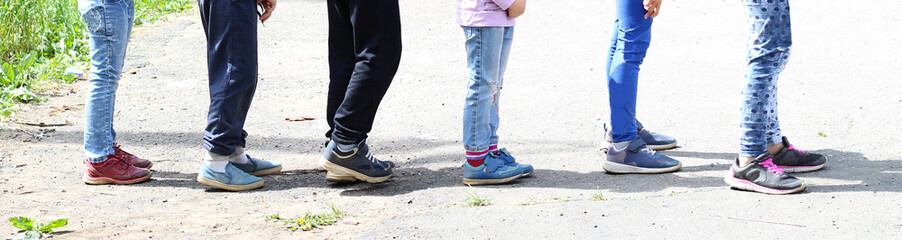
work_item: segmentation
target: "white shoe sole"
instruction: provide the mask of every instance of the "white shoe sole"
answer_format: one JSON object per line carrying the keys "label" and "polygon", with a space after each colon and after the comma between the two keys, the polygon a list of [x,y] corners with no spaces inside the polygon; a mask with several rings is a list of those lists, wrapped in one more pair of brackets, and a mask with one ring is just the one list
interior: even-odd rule
{"label": "white shoe sole", "polygon": [[729,169],[724,179],[724,181],[733,188],[743,190],[756,192],[774,195],[781,195],[795,193],[800,192],[806,189],[806,185],[804,182],[799,188],[781,190],[769,188],[758,185],[751,182],[733,177],[732,171]]}
{"label": "white shoe sole", "polygon": [[606,172],[613,173],[628,173],[649,174],[664,173],[676,171],[680,169],[682,165],[681,161],[677,166],[666,168],[644,168],[635,166],[616,163],[604,160],[603,168]]}
{"label": "white shoe sole", "polygon": [[523,174],[519,174],[511,177],[500,179],[471,179],[463,178],[463,182],[468,185],[476,185],[497,184],[501,184],[505,183],[510,182],[524,176]]}
{"label": "white shoe sole", "polygon": [[197,178],[197,181],[202,184],[213,187],[230,191],[244,191],[256,189],[264,186],[264,182],[263,180],[249,184],[245,185],[234,185],[226,184],[209,179],[206,178],[199,175]]}
{"label": "white shoe sole", "polygon": [[649,148],[656,151],[661,150],[665,150],[670,149],[676,147],[678,143],[676,141],[670,144],[660,145],[645,145]]}
{"label": "white shoe sole", "polygon": [[786,172],[795,173],[799,173],[816,171],[822,169],[826,164],[827,163],[819,165],[813,166],[777,166]]}
{"label": "white shoe sole", "polygon": [[376,183],[385,182],[393,176],[391,175],[380,177],[371,177],[361,173],[352,170],[330,162],[326,158],[321,158],[321,165],[329,172],[333,173],[333,176],[337,175],[340,176],[352,176],[358,180],[359,180],[371,183]]}

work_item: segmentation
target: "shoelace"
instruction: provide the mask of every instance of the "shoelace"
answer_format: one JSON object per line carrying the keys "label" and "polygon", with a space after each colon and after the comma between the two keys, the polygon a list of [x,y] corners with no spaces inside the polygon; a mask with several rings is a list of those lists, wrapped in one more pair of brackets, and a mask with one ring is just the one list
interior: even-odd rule
{"label": "shoelace", "polygon": [[114,150],[115,150],[116,154],[123,158],[123,160],[130,161],[131,161],[134,156],[131,154],[123,150],[117,145],[118,146],[113,146]]}
{"label": "shoelace", "polygon": [[648,148],[647,146],[640,151],[644,151],[650,155],[655,155],[656,153],[656,151],[650,148]]}
{"label": "shoelace", "polygon": [[771,158],[759,163],[758,164],[765,167],[772,172],[777,175],[780,175],[784,173],[784,171],[773,163]]}
{"label": "shoelace", "polygon": [[790,144],[788,148],[788,150],[795,151],[802,153],[806,153],[806,152],[800,149],[793,148],[795,147],[791,144]]}
{"label": "shoelace", "polygon": [[374,158],[371,152],[368,151],[365,157],[370,161],[377,165],[382,166],[384,166],[384,164],[380,161]]}

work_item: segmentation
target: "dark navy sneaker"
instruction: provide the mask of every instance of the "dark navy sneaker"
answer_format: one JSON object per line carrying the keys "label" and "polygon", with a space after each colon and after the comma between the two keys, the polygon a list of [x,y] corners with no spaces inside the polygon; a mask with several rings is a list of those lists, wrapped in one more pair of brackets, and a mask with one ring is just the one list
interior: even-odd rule
{"label": "dark navy sneaker", "polygon": [[529,164],[517,163],[515,159],[506,148],[501,148],[495,153],[490,153],[497,155],[498,158],[504,160],[505,164],[509,166],[517,166],[522,169],[523,169],[523,173],[521,177],[527,176],[533,172],[534,168]]}
{"label": "dark navy sneaker", "polygon": [[681,168],[681,163],[674,159],[659,153],[647,147],[642,138],[634,138],[625,149],[616,149],[613,144],[607,147],[606,151],[606,159],[602,167],[609,173],[661,173],[677,171]]}
{"label": "dark navy sneaker", "polygon": [[[327,171],[326,177],[326,181],[331,182],[340,183],[353,182],[358,181],[356,180],[358,179],[351,175],[345,175],[339,174],[329,171]],[[397,167],[397,166],[394,162],[390,161],[381,161],[384,163],[388,165],[393,169]]]}
{"label": "dark navy sneaker", "polygon": [[470,185],[497,184],[506,183],[515,180],[523,175],[523,170],[517,165],[508,165],[503,159],[499,158],[499,154],[488,154],[485,159],[483,164],[477,167],[472,167],[469,163],[464,163],[463,168],[463,183]]}
{"label": "dark navy sneaker", "polygon": [[769,194],[788,194],[803,191],[806,187],[805,183],[801,180],[787,174],[774,163],[770,153],[766,153],[761,155],[744,167],[739,167],[739,160],[736,159],[724,178],[725,182],[733,188]]}
{"label": "dark navy sneaker", "polygon": [[779,152],[773,155],[773,163],[786,172],[809,172],[822,169],[826,163],[826,157],[820,154],[810,153],[796,148],[791,144],[789,142],[785,135],[782,139],[784,146]]}
{"label": "dark navy sneaker", "polygon": [[[650,131],[644,128],[641,122],[637,121],[637,136],[642,139],[646,143],[648,148],[655,150],[664,150],[673,148],[677,146],[677,140],[673,137],[660,133]],[[604,126],[606,137],[606,141],[610,143],[614,141],[611,133],[606,124]]]}
{"label": "dark navy sneaker", "polygon": [[352,175],[355,179],[372,183],[377,183],[386,181],[391,178],[394,163],[389,163],[381,161],[373,157],[364,140],[359,143],[356,148],[346,151],[340,150],[335,142],[330,141],[325,150],[321,163],[324,168],[335,176],[341,176],[345,178]]}

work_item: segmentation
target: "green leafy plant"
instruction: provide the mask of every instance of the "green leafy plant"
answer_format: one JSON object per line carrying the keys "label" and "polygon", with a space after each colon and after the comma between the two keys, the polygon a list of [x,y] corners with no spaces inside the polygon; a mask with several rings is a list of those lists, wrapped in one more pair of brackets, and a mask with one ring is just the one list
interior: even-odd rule
{"label": "green leafy plant", "polygon": [[53,228],[57,228],[62,227],[67,225],[69,219],[59,219],[51,222],[47,224],[36,223],[36,219],[32,219],[25,217],[14,217],[9,219],[10,223],[16,228],[20,229],[18,233],[13,239],[21,239],[26,240],[39,239],[48,236],[53,233]]}
{"label": "green leafy plant", "polygon": [[266,216],[266,219],[272,221],[282,221],[284,226],[291,231],[295,231],[299,229],[304,231],[308,231],[313,229],[331,225],[338,221],[343,216],[347,214],[347,212],[341,210],[333,204],[329,204],[330,212],[316,214],[306,213],[302,218],[283,218],[277,214]]}
{"label": "green leafy plant", "polygon": [[475,207],[478,206],[486,206],[491,205],[491,200],[487,198],[482,197],[475,193],[468,193],[465,199],[465,202],[467,206]]}
{"label": "green leafy plant", "polygon": [[818,136],[823,137],[827,137],[827,135],[826,134],[822,132],[818,132]]}
{"label": "green leafy plant", "polygon": [[[71,83],[76,79],[65,72],[68,68],[84,70],[88,67],[89,51],[87,30],[77,6],[77,0],[1,0],[0,5],[0,37],[0,65],[0,116],[8,116],[18,109],[16,104],[45,100],[37,95],[45,90],[40,87],[46,82]],[[135,0],[136,24],[151,22],[158,20],[169,13],[183,11],[192,7],[190,0]]]}

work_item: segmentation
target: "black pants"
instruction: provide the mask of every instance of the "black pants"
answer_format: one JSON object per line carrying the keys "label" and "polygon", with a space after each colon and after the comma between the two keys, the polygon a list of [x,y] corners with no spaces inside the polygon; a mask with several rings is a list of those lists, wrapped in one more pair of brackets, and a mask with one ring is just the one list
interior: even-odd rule
{"label": "black pants", "polygon": [[366,139],[372,127],[378,106],[390,85],[399,65],[402,50],[401,41],[401,30],[398,0],[328,0],[329,30],[329,50],[330,80],[327,110],[327,120],[331,128],[325,135],[334,141],[343,144],[354,144]]}
{"label": "black pants", "polygon": [[243,129],[248,111],[253,98],[257,82],[257,29],[256,0],[198,0],[207,42],[209,81],[211,103],[209,109],[207,126],[205,130],[204,145],[207,150],[220,155],[229,155],[234,152],[236,146],[245,146],[245,138],[247,134]]}

